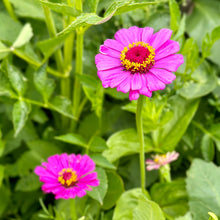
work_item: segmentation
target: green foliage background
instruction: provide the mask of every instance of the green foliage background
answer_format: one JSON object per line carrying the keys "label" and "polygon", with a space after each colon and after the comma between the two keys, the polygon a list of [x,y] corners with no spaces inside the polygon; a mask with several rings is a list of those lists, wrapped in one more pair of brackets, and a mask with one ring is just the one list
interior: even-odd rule
{"label": "green foliage background", "polygon": [[[84,0],[82,8],[70,0],[2,0],[0,4],[0,219],[33,220],[47,219],[66,220],[71,219],[71,200],[54,200],[53,195],[44,195],[40,189],[41,183],[33,172],[34,168],[51,155],[63,152],[89,154],[96,163],[98,175],[101,184],[86,196],[76,201],[77,218],[88,220],[193,220],[205,220],[209,218],[208,212],[214,213],[220,218],[220,122],[219,118],[220,104],[220,85],[219,81],[220,65],[220,0],[214,0],[151,1],[143,0]],[[140,188],[140,179],[138,155],[139,145],[135,124],[136,101],[129,102],[127,94],[119,93],[114,89],[103,89],[94,63],[94,58],[105,39],[114,37],[114,33],[121,28],[127,28],[134,25],[140,27],[151,26],[156,31],[162,28],[169,28],[173,30],[172,40],[179,41],[185,62],[176,73],[177,79],[163,91],[154,92],[153,97],[146,101],[143,113],[143,123],[145,135],[145,146],[146,158],[153,153],[164,153],[175,150],[180,153],[179,159],[172,164],[172,183],[160,183],[157,171],[146,172],[148,195],[142,195]],[[82,49],[83,44],[83,59],[80,60]],[[55,24],[48,24],[52,20]]]}

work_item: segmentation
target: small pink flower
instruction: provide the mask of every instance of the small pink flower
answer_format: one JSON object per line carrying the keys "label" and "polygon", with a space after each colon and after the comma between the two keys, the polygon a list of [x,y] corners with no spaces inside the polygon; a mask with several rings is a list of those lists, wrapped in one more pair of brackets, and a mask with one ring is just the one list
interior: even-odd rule
{"label": "small pink flower", "polygon": [[95,168],[95,164],[91,158],[87,155],[81,155],[69,154],[64,153],[60,155],[54,155],[48,158],[48,162],[43,162],[41,166],[37,166],[34,171],[40,178],[40,181],[44,183],[42,186],[42,190],[46,193],[51,193],[55,194],[55,199],[63,198],[64,199],[74,198],[77,196],[82,197],[86,194],[86,190],[91,191],[93,189],[89,186],[99,186],[99,181],[97,178],[97,172],[92,172]]}
{"label": "small pink flower", "polygon": [[114,36],[116,40],[110,39],[105,40],[104,45],[101,45],[100,49],[100,53],[95,56],[95,61],[98,71],[98,75],[102,82],[104,88],[110,87],[112,88],[117,87],[117,91],[125,93],[129,92],[129,99],[134,100],[138,99],[140,94],[151,97],[153,91],[165,89],[166,84],[170,84],[176,77],[172,72],[176,72],[178,68],[184,61],[182,54],[176,54],[179,50],[179,43],[170,39],[172,31],[168,29],[162,29],[155,34],[153,28],[148,27],[142,28],[134,26],[127,29],[122,29],[116,32]]}
{"label": "small pink flower", "polygon": [[167,154],[159,155],[158,154],[154,156],[152,156],[153,160],[149,159],[146,160],[147,167],[145,168],[149,171],[155,169],[159,169],[160,167],[172,162],[173,161],[177,160],[177,159],[179,155],[180,154],[174,151],[172,152],[168,152]]}

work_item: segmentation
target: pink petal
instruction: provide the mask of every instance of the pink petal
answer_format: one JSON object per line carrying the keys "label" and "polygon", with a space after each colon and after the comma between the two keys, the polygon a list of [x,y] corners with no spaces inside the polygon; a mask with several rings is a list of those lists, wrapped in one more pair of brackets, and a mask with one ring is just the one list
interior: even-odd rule
{"label": "pink petal", "polygon": [[172,73],[164,69],[160,69],[152,68],[150,69],[150,73],[151,73],[156,76],[159,80],[166,84],[168,84],[172,83],[173,80],[175,80],[176,76]]}
{"label": "pink petal", "polygon": [[113,68],[122,66],[121,61],[122,60],[118,59],[105,55],[101,54],[97,54],[95,57],[95,62],[98,70],[102,70],[111,69]]}
{"label": "pink petal", "polygon": [[161,165],[157,164],[152,164],[154,165],[149,165],[145,168],[149,171],[154,170],[155,168],[155,170],[159,169]]}
{"label": "pink petal", "polygon": [[144,29],[143,27],[142,36],[141,42],[142,41],[146,43],[150,43],[149,42],[152,37],[154,30],[154,29],[149,27],[145,27]]}
{"label": "pink petal", "polygon": [[172,55],[171,55],[167,57],[161,59],[155,62],[154,68],[162,68],[167,70],[173,72],[177,71],[178,67],[185,62],[184,61],[183,55],[179,54],[174,54]]}
{"label": "pink petal", "polygon": [[130,77],[130,73],[126,71],[121,71],[118,75],[114,75],[116,76],[111,80],[110,85],[111,88],[113,88],[117,86],[123,82],[126,78]]}
{"label": "pink petal", "polygon": [[152,45],[150,46],[153,46],[156,50],[161,46],[168,40],[169,40],[172,34],[172,30],[168,29],[161,29],[160,31],[156,33],[152,36],[150,44]]}
{"label": "pink petal", "polygon": [[133,40],[133,42],[143,41],[142,40],[142,34],[143,28],[140,28],[136,26],[133,26],[128,29],[129,33],[129,34]]}
{"label": "pink petal", "polygon": [[130,89],[130,87],[132,75],[130,73],[129,77],[128,77],[121,83],[117,86],[117,91],[122,91],[120,92],[127,93]]}
{"label": "pink petal", "polygon": [[142,80],[141,74],[137,73],[136,73],[132,75],[131,85],[131,89],[134,90],[138,90],[142,88],[142,83],[143,85]]}
{"label": "pink petal", "polygon": [[124,50],[124,45],[117,41],[112,39],[108,39],[104,41],[104,45],[109,48],[113,49],[120,52],[123,50]]}
{"label": "pink petal", "polygon": [[155,56],[155,61],[168,56],[170,55],[178,52],[180,48],[179,47],[179,43],[175,41],[169,40],[165,43],[156,51]]}
{"label": "pink petal", "polygon": [[97,73],[99,77],[101,80],[101,81],[110,79],[114,78],[114,76],[120,73],[123,69],[123,67],[117,67],[115,68],[106,70],[98,71]]}
{"label": "pink petal", "polygon": [[142,82],[142,87],[139,91],[139,93],[148,97],[151,97],[152,96],[152,92],[148,89],[147,84],[146,78],[145,74],[141,74],[142,80],[143,84]]}
{"label": "pink petal", "polygon": [[123,28],[123,29],[118,30],[115,34],[114,36],[117,41],[118,41],[126,47],[130,44],[131,44],[135,41],[134,40],[131,35],[130,33],[132,33],[127,29]]}
{"label": "pink petal", "polygon": [[100,53],[103,53],[101,54],[106,55],[116,58],[120,59],[120,56],[121,52],[117,51],[103,45],[101,45],[100,47],[100,51],[99,49]]}
{"label": "pink petal", "polygon": [[132,91],[134,90],[130,90],[129,95],[129,100],[133,101],[131,100],[137,100],[139,98],[139,94],[140,95],[138,90]]}
{"label": "pink petal", "polygon": [[162,90],[165,89],[165,84],[162,82],[156,77],[152,74],[151,73],[147,73],[146,76],[147,81],[147,85],[150,91]]}

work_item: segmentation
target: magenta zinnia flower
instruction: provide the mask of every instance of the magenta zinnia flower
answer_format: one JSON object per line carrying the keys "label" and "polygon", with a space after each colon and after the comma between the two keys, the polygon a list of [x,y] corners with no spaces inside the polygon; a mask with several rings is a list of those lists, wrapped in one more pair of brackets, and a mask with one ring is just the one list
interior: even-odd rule
{"label": "magenta zinnia flower", "polygon": [[125,93],[129,92],[129,99],[134,100],[138,99],[140,94],[150,97],[152,96],[152,92],[158,90],[163,90],[166,84],[170,84],[176,77],[172,72],[176,72],[178,68],[184,61],[182,54],[176,54],[179,50],[179,46],[178,42],[171,40],[172,31],[168,29],[161,29],[158,33],[153,34],[154,29],[149,27],[141,28],[134,26],[127,29],[122,29],[116,32],[115,36],[115,40],[108,38],[100,48],[100,53],[95,56],[95,61],[98,71],[98,75],[102,82],[104,88],[110,87],[112,88],[117,87],[117,91]]}
{"label": "magenta zinnia flower", "polygon": [[160,167],[172,162],[173,161],[177,160],[177,159],[179,155],[180,154],[174,151],[172,152],[168,152],[167,154],[159,155],[158,154],[153,156],[152,155],[153,160],[149,159],[146,160],[147,167],[145,168],[149,171],[155,169],[159,169]]}
{"label": "magenta zinnia flower", "polygon": [[81,197],[85,195],[87,190],[92,190],[91,186],[99,186],[99,181],[97,178],[97,172],[92,172],[95,168],[95,164],[91,158],[87,155],[77,155],[73,154],[69,155],[64,153],[60,155],[54,155],[48,158],[48,163],[43,161],[42,166],[37,166],[34,171],[40,177],[40,181],[44,183],[41,189],[46,193],[51,193],[55,194],[56,199],[62,198],[64,199],[75,198],[76,196]]}

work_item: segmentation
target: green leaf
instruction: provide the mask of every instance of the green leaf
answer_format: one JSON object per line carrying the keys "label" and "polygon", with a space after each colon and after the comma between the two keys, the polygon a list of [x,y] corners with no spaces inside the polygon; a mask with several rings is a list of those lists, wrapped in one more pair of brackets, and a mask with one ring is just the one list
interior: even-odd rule
{"label": "green leaf", "polygon": [[137,188],[138,189],[134,189],[124,192],[119,199],[116,204],[116,207],[114,211],[113,220],[123,220],[121,219],[128,220],[144,220],[142,219],[151,220],[165,220],[165,219],[161,210],[157,204],[152,201],[148,200],[146,196],[142,193],[141,189]]}
{"label": "green leaf", "polygon": [[55,3],[43,0],[38,0],[44,5],[45,5],[51,9],[57,12],[61,13],[65,15],[69,15],[70,16],[75,17],[79,16],[81,12],[75,8],[70,6],[66,4],[60,3]]}
{"label": "green leaf", "polygon": [[[140,145],[138,137],[136,131],[133,129],[126,129],[113,134],[112,137],[111,135],[107,141],[107,144],[109,148],[103,152],[103,155],[111,162],[113,162],[117,160],[121,157],[133,154],[138,153],[140,149]],[[145,152],[151,151],[152,143],[150,139],[146,137],[145,140]]]}
{"label": "green leaf", "polygon": [[95,91],[92,89],[87,87],[83,87],[83,89],[85,93],[85,94],[90,101],[91,101],[92,105],[92,110],[94,110],[98,118],[101,118],[102,114],[102,106],[103,104],[104,90],[103,88],[99,83]]}
{"label": "green leaf", "polygon": [[20,132],[24,126],[28,118],[28,116],[31,110],[31,105],[21,100],[20,100],[16,102],[13,107],[12,117],[15,134],[14,133],[15,138]]}
{"label": "green leaf", "polygon": [[10,81],[13,88],[20,96],[24,95],[24,94],[26,90],[27,84],[27,80],[22,74],[19,70],[9,63],[8,64],[7,68],[8,70],[8,76]]}
{"label": "green leaf", "polygon": [[123,182],[121,178],[117,173],[110,171],[107,172],[108,182],[108,189],[105,197],[103,203],[102,209],[107,210],[111,209],[116,203],[121,194],[124,192],[124,186]]}
{"label": "green leaf", "polygon": [[87,9],[88,7],[89,12],[91,12],[96,13],[97,7],[100,0],[88,0],[86,1],[84,7],[85,5]]}
{"label": "green leaf", "polygon": [[[219,8],[219,1],[217,0],[205,1],[207,0],[196,0],[193,5],[193,13],[192,13],[187,17],[186,30],[190,37],[194,38],[199,46],[201,45],[204,38],[207,33],[211,33],[213,29],[219,26],[220,17]],[[219,63],[219,59],[218,58],[220,55],[220,42],[216,42],[214,46],[211,51],[212,52],[210,57],[209,58],[214,62],[218,64]]]}
{"label": "green leaf", "polygon": [[220,26],[219,26],[214,29],[212,31],[211,35],[212,43],[214,43],[218,40],[220,39]]}
{"label": "green leaf", "polygon": [[180,23],[181,17],[181,15],[179,7],[176,1],[174,0],[169,0],[169,4],[170,12],[171,19],[170,23],[171,29],[175,32],[177,31]]}
{"label": "green leaf", "polygon": [[28,23],[26,24],[25,24],[18,36],[14,43],[13,43],[12,47],[14,48],[18,48],[23,46],[24,45],[29,42],[33,35],[32,28],[30,24]]}
{"label": "green leaf", "polygon": [[192,217],[190,212],[189,212],[185,215],[177,218],[174,220],[192,220]]}
{"label": "green leaf", "polygon": [[7,48],[0,40],[0,60],[7,56],[10,52],[9,48]]}
{"label": "green leaf", "polygon": [[46,70],[47,66],[48,65],[44,64],[34,73],[34,83],[37,89],[41,94],[43,98],[45,103],[48,103],[48,101],[52,94],[55,88],[55,81],[52,79],[47,77],[47,72]]}
{"label": "green leaf", "polygon": [[1,189],[3,179],[4,177],[4,171],[5,167],[2,165],[0,165],[0,187]]}
{"label": "green leaf", "polygon": [[44,20],[44,15],[40,2],[37,0],[18,0],[20,1],[14,0],[10,0],[15,9],[16,14],[20,17],[24,17],[36,19]]}
{"label": "green leaf", "polygon": [[56,136],[55,139],[68,143],[80,146],[86,148],[87,148],[87,143],[86,141],[81,135],[72,133],[69,133],[64,135],[58,136]]}
{"label": "green leaf", "polygon": [[0,128],[0,157],[3,155],[5,146],[5,142],[2,138],[2,132]]}
{"label": "green leaf", "polygon": [[18,191],[27,192],[35,190],[39,188],[42,184],[39,180],[39,178],[36,174],[32,173],[31,172],[28,176],[24,176],[19,179],[16,184],[15,190]]}
{"label": "green leaf", "polygon": [[94,76],[86,74],[79,74],[75,76],[78,77],[82,85],[88,88],[90,88],[94,90],[98,89],[97,88],[97,84],[98,86],[99,82]]}
{"label": "green leaf", "polygon": [[83,27],[81,26],[87,27],[94,23],[94,25],[99,24],[105,22],[111,18],[111,16],[105,17],[103,18],[98,16],[94,13],[84,13],[77,17],[70,25],[60,32],[59,32],[55,38],[51,38],[51,39],[39,42],[37,45],[45,56],[46,57],[48,57],[56,50],[61,46],[66,37],[78,28]]}
{"label": "green leaf", "polygon": [[202,139],[201,144],[201,150],[203,157],[206,161],[212,161],[214,159],[215,151],[215,150],[212,138],[207,134],[205,134]]}
{"label": "green leaf", "polygon": [[70,118],[75,119],[74,115],[73,117],[72,108],[71,101],[65,97],[61,96],[57,96],[53,98],[50,103],[48,103],[49,108],[54,110],[65,116]]}
{"label": "green leaf", "polygon": [[209,217],[210,215],[209,220],[218,220],[218,218],[214,213],[210,212],[209,213],[208,211]]}
{"label": "green leaf", "polygon": [[183,86],[179,91],[179,94],[185,98],[188,99],[192,99],[201,97],[208,94],[209,93],[214,90],[217,84],[217,80],[216,75],[214,69],[212,69],[212,67],[206,63],[204,63],[198,67],[191,76],[192,80],[186,82]]}
{"label": "green leaf", "polygon": [[187,193],[185,187],[185,183],[182,179],[177,181],[173,181],[169,183],[158,183],[154,184],[150,191],[151,198],[159,205],[166,214],[174,218],[185,214],[188,210],[188,198]]}
{"label": "green leaf", "polygon": [[89,150],[93,152],[102,152],[108,148],[108,147],[105,140],[103,138],[96,136],[92,137],[92,138],[88,144]]}
{"label": "green leaf", "polygon": [[0,199],[0,218],[4,212],[9,204],[9,203],[11,200],[10,195],[11,197],[9,188],[6,188],[3,184],[0,188],[0,196],[1,194]]}
{"label": "green leaf", "polygon": [[209,130],[208,131],[208,135],[210,135],[210,136],[213,140],[214,142],[215,140],[216,145],[218,150],[220,151],[220,123],[215,123],[217,124],[212,124]]}
{"label": "green leaf", "polygon": [[97,172],[98,176],[97,178],[100,182],[99,186],[95,187],[94,187],[92,191],[88,191],[87,194],[94,199],[98,201],[101,205],[103,204],[103,200],[106,194],[108,186],[107,177],[105,171],[101,168],[98,167],[94,170]]}
{"label": "green leaf", "polygon": [[104,168],[111,169],[115,170],[116,168],[113,164],[108,161],[105,157],[100,154],[91,154],[90,156],[92,159],[96,164],[97,165]]}
{"label": "green leaf", "polygon": [[161,149],[165,151],[173,151],[180,140],[184,134],[196,111],[198,107],[199,103],[199,100],[186,100],[182,98],[179,96],[174,96],[169,100],[169,104],[174,107],[173,108],[173,112],[174,114],[171,120],[167,123],[161,128],[156,131],[153,131],[153,138],[156,149],[157,148]]}
{"label": "green leaf", "polygon": [[194,159],[190,168],[187,173],[187,177],[186,182],[187,186],[187,190],[189,197],[189,204],[190,210],[195,220],[196,219],[203,220],[207,220],[209,216],[208,217],[208,212],[212,212],[219,216],[220,216],[220,187],[219,183],[220,173],[220,168],[215,165],[211,162],[206,162],[199,159]]}
{"label": "green leaf", "polygon": [[185,72],[187,72],[190,68],[192,72],[196,69],[199,55],[199,49],[197,44],[193,38],[188,38],[190,39],[187,39],[184,45],[182,52],[183,55],[186,55],[187,60],[186,64],[186,68]]}
{"label": "green leaf", "polygon": [[22,28],[22,26],[19,22],[15,22],[9,15],[2,10],[1,9],[0,16],[0,40],[2,40],[4,42],[8,42],[13,43],[16,39],[20,32]]}
{"label": "green leaf", "polygon": [[13,94],[14,93],[9,80],[5,74],[0,69],[0,95],[5,95],[9,96]]}
{"label": "green leaf", "polygon": [[61,149],[59,147],[52,143],[48,141],[40,140],[35,140],[31,141],[28,141],[27,144],[29,149],[35,152],[37,156],[43,160],[47,160],[48,157],[52,155],[61,153]]}

